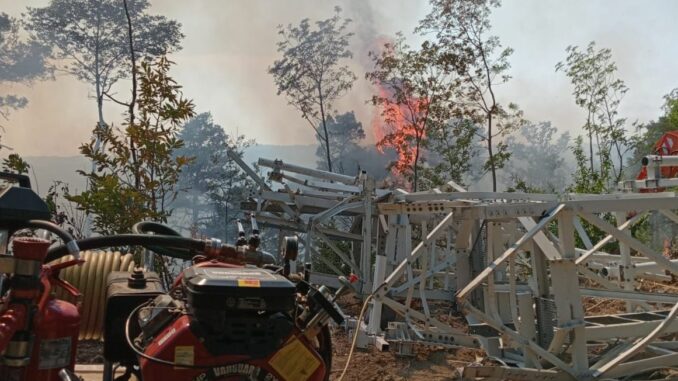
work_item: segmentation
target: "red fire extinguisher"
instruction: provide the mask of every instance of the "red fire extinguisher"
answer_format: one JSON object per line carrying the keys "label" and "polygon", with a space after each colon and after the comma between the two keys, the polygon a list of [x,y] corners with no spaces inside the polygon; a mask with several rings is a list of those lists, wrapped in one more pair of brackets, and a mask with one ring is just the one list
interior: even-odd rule
{"label": "red fire extinguisher", "polygon": [[77,258],[54,266],[47,266],[42,264],[50,244],[49,241],[34,238],[20,237],[13,241],[14,256],[4,258],[13,271],[8,271],[9,290],[6,294],[0,317],[0,350],[4,351],[0,373],[0,381],[56,381],[60,380],[58,374],[61,369],[73,370],[74,366],[80,322],[79,307],[67,301],[55,299],[51,292],[54,287],[62,287],[78,301],[81,295],[74,287],[58,278],[58,270],[83,262]]}

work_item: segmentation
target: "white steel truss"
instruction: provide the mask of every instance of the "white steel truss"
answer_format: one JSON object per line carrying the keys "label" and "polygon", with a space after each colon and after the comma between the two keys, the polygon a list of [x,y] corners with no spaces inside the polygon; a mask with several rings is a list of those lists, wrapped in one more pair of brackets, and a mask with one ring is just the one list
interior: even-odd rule
{"label": "white steel truss", "polygon": [[[409,193],[401,190],[378,189],[366,173],[351,177],[260,158],[259,166],[271,169],[267,179],[278,184],[275,189],[240,160],[240,164],[257,185],[250,205],[260,223],[300,234],[307,260],[313,257],[325,262],[335,274],[314,274],[313,281],[333,286],[342,270],[325,259],[317,248],[321,243],[361,278],[360,293],[374,294],[366,332],[373,337],[384,334],[380,328],[389,322],[391,340],[410,341],[449,346],[479,347],[506,365],[467,367],[463,373],[466,378],[501,379],[585,380],[614,378],[659,367],[678,366],[678,344],[671,339],[678,331],[678,298],[677,287],[664,287],[662,292],[642,288],[645,282],[665,283],[678,274],[678,260],[666,257],[637,236],[649,215],[660,214],[672,223],[678,223],[678,198],[673,192],[605,195],[566,195],[478,192],[468,192],[454,183],[426,192]],[[586,303],[603,300],[623,301],[612,313],[596,314]],[[463,326],[449,324],[451,312],[461,312],[465,319]],[[327,222],[339,216],[352,222],[347,230]],[[353,242],[353,249],[347,252],[336,245],[336,240]],[[395,321],[383,312],[387,309],[400,316]]]}

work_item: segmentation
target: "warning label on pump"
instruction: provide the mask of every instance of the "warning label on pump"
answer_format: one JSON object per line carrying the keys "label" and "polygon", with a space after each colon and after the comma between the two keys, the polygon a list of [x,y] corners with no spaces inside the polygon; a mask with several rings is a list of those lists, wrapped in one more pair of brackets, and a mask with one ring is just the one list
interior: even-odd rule
{"label": "warning label on pump", "polygon": [[64,338],[46,340],[42,340],[39,345],[39,369],[47,369],[62,368],[67,366],[70,364],[71,356],[71,337],[66,337]]}
{"label": "warning label on pump", "polygon": [[194,366],[194,346],[175,346],[175,355],[174,360],[175,364],[179,365],[183,365]]}
{"label": "warning label on pump", "polygon": [[238,287],[260,287],[260,280],[256,279],[238,279]]}
{"label": "warning label on pump", "polygon": [[320,365],[320,361],[313,354],[298,338],[292,337],[269,361],[269,363],[277,373],[285,379],[303,381],[308,380]]}

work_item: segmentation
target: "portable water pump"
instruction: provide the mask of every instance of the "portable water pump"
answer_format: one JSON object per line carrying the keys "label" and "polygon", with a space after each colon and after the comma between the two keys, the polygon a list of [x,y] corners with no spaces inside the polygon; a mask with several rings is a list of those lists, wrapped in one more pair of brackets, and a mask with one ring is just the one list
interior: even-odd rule
{"label": "portable water pump", "polygon": [[[75,241],[70,234],[49,221],[49,207],[32,191],[27,176],[0,174],[3,178],[18,181],[19,185],[0,188],[0,350],[2,354],[0,381],[74,381],[80,378],[73,372],[80,324],[80,291],[58,277],[61,269],[84,263],[79,257],[79,251],[116,246],[143,246],[161,255],[191,261],[191,265],[178,276],[169,291],[163,289],[156,274],[139,269],[129,272],[112,272],[107,279],[104,327],[104,381],[127,380],[133,375],[140,381],[175,380],[179,381],[234,380],[301,381],[328,380],[332,358],[331,338],[328,326],[331,319],[340,324],[344,317],[334,301],[339,295],[353,286],[344,278],[339,279],[345,284],[335,293],[324,287],[316,288],[308,282],[308,273],[291,274],[289,263],[296,260],[298,244],[295,236],[287,238],[277,257],[259,250],[259,232],[255,219],[251,219],[252,233],[248,239],[241,224],[236,245],[223,244],[218,240],[201,240],[182,237],[170,228],[153,222],[140,222],[134,228],[135,234],[94,237]],[[64,245],[50,247],[49,241],[31,237],[14,237],[16,232],[26,228],[46,229],[59,237]],[[52,291],[60,286],[76,303],[56,299]],[[52,265],[44,265],[68,254],[74,259]]]}
{"label": "portable water pump", "polygon": [[[302,274],[290,274],[287,266],[276,266],[274,257],[258,250],[259,239],[256,221],[252,220],[253,234],[247,240],[241,226],[237,246],[226,245],[210,240],[199,255],[193,257],[193,265],[182,272],[168,292],[159,292],[157,279],[153,273],[112,273],[108,279],[107,316],[104,338],[107,369],[115,363],[124,365],[129,373],[144,381],[177,380],[195,381],[212,380],[308,380],[319,381],[328,379],[332,358],[331,340],[328,326],[330,319],[341,324],[343,316],[333,300],[350,287],[348,283],[334,294],[324,287],[317,289],[310,285]],[[283,262],[296,260],[297,238],[288,237],[283,256]],[[162,225],[145,224],[163,231]]]}

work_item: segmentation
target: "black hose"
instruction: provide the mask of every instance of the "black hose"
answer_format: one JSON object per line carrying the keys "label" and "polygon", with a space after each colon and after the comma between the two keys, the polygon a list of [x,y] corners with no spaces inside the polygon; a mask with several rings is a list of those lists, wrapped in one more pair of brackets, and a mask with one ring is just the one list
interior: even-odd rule
{"label": "black hose", "polygon": [[31,220],[23,222],[14,227],[18,230],[25,228],[44,229],[56,235],[63,241],[64,245],[61,245],[67,254],[71,254],[75,256],[79,256],[80,249],[74,237],[67,231],[52,222],[45,220]]}
{"label": "black hose", "polygon": [[[181,237],[181,234],[168,226],[157,222],[149,221],[141,221],[132,226],[132,232],[136,234],[155,235],[176,236]],[[178,258],[192,258],[192,253],[190,250],[177,248],[169,248],[162,246],[158,246],[144,245],[144,247],[160,255]]]}
{"label": "black hose", "polygon": [[181,236],[181,234],[175,230],[166,225],[157,222],[149,221],[142,221],[133,225],[132,232],[136,234],[145,234],[152,233],[161,235],[174,236]]}
{"label": "black hose", "polygon": [[43,220],[30,220],[23,224],[26,228],[32,228],[48,230],[56,235],[65,243],[69,242],[74,240],[73,236],[65,230],[60,227],[54,223],[49,221]]}
{"label": "black hose", "polygon": [[[142,246],[146,247],[161,246],[167,248],[175,248],[178,250],[169,250],[162,254],[184,260],[191,260],[196,253],[205,251],[205,241],[190,238],[162,235],[134,234],[118,234],[120,235],[93,237],[75,241],[81,250],[88,250],[108,247],[123,246]],[[66,245],[61,245],[49,249],[46,258],[47,262],[57,259],[69,254]]]}

